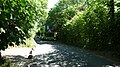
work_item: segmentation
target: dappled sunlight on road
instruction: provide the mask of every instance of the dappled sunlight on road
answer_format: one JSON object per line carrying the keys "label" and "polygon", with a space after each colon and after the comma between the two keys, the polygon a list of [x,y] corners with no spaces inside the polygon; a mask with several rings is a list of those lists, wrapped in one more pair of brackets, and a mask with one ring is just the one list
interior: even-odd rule
{"label": "dappled sunlight on road", "polygon": [[[15,55],[13,56],[19,55],[24,57],[28,56],[30,51],[31,51],[31,48],[23,47],[25,48],[9,48],[4,51],[1,51],[2,55],[2,56],[9,55]],[[50,53],[55,51],[56,50],[52,47],[54,46],[50,44],[43,44],[39,45],[40,44],[36,45],[37,46],[32,49],[34,49],[32,53],[33,56],[41,54],[45,54]]]}
{"label": "dappled sunlight on road", "polygon": [[36,49],[35,47],[34,50],[33,55],[45,54],[50,53],[55,51],[55,48],[54,50],[53,45],[47,44],[43,44],[41,45],[36,45]]}
{"label": "dappled sunlight on road", "polygon": [[76,47],[68,46],[57,42],[49,41],[38,41],[40,42],[36,45],[37,46],[33,48],[33,54],[32,52],[33,58],[31,59],[27,59],[27,55],[28,57],[30,50],[31,52],[31,48],[19,48],[7,49],[4,51],[2,51],[3,56],[5,56],[10,59],[13,63],[15,63],[20,67],[102,67],[104,65],[108,65],[113,63],[113,62],[108,60],[104,58],[102,58],[86,51],[82,49],[80,49]]}
{"label": "dappled sunlight on road", "polygon": [[31,49],[32,48],[9,48],[4,51],[1,51],[2,55],[2,56],[11,55],[17,56],[18,55],[25,57],[27,57],[27,56],[29,53]]}

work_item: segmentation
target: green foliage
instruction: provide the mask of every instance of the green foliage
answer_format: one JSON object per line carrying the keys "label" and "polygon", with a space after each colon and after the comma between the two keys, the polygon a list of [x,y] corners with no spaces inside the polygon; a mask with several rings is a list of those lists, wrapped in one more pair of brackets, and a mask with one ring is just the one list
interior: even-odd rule
{"label": "green foliage", "polygon": [[73,0],[68,0],[70,1],[66,0],[60,0],[58,4],[55,4],[57,5],[53,8],[51,10],[48,14],[47,23],[45,24],[49,24],[54,26],[58,33],[58,37],[60,40],[61,36],[60,37],[61,33],[60,35],[61,32],[60,32],[62,28],[64,25],[65,24],[67,24],[65,23],[73,18],[71,17],[74,17],[77,11],[76,9],[78,9],[82,7],[78,4],[81,3],[81,4],[85,2],[81,2],[81,0],[74,0],[74,3]]}
{"label": "green foliage", "polygon": [[39,26],[39,24],[43,22],[44,21],[47,14],[44,9],[48,8],[47,7],[47,0],[44,1],[40,0],[33,0],[35,1],[31,0],[0,0],[0,50],[3,49],[3,50],[7,48],[9,46],[7,45],[12,46],[13,46],[15,42],[16,45],[19,45],[21,43],[25,43],[25,39],[30,37],[33,36],[31,37],[35,36],[33,35],[37,30]]}
{"label": "green foliage", "polygon": [[25,40],[25,44],[21,44],[18,46],[23,47],[35,47],[36,45],[36,43],[33,37],[31,37]]}
{"label": "green foliage", "polygon": [[[119,30],[120,28],[120,22],[119,24],[120,18],[120,14],[118,3],[117,6],[115,13],[114,10],[114,0],[90,0],[82,1],[74,3],[74,1],[68,0],[60,0],[60,2],[50,11],[48,15],[49,15],[47,19],[49,24],[51,24],[55,26],[57,31],[58,31],[58,36],[59,40],[65,43],[72,44],[70,45],[78,46],[82,48],[85,48],[95,50],[105,50],[114,51],[115,53],[120,55],[119,51],[120,45],[119,47],[120,42],[119,42],[120,37],[119,33],[120,34]],[[64,8],[66,4],[67,6],[68,7]],[[68,4],[65,3],[68,2]],[[60,5],[61,4],[63,5]]]}

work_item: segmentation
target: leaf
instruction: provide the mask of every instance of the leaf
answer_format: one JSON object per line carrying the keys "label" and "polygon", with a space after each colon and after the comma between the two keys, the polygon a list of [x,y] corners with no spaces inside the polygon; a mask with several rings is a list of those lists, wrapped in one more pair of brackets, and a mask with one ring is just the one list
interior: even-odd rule
{"label": "leaf", "polygon": [[4,12],[9,13],[9,9],[4,9]]}
{"label": "leaf", "polygon": [[18,4],[14,1],[12,1],[12,7],[16,7],[14,6]]}

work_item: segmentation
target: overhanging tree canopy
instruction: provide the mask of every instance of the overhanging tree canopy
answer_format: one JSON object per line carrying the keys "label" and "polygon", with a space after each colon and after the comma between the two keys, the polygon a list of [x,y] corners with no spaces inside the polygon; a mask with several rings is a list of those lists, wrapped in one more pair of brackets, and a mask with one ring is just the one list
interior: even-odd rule
{"label": "overhanging tree canopy", "polygon": [[47,0],[42,1],[44,0],[0,0],[0,51],[1,49],[3,50],[7,48],[9,44],[9,46],[11,46],[15,44],[15,45],[19,45],[21,43],[25,43],[24,41],[25,39],[30,37],[30,33],[31,31],[35,31],[37,28],[37,27],[41,22],[42,21],[45,19],[46,14],[45,10],[47,7]]}
{"label": "overhanging tree canopy", "polygon": [[[58,32],[58,36],[59,40],[60,40],[65,43],[77,46],[84,48],[86,48],[94,50],[106,50],[115,52],[120,55],[118,52],[120,51],[118,49],[120,48],[119,43],[120,45],[120,35],[117,34],[120,34],[119,29],[120,29],[120,25],[119,20],[120,20],[119,15],[120,12],[119,9],[114,8],[115,4],[115,1],[113,0],[85,0],[85,3],[84,0],[73,0],[75,1],[67,0],[60,0],[58,4],[53,8],[51,10],[48,15],[47,22],[48,23],[50,23],[56,27]],[[118,8],[119,4],[118,3],[116,7]],[[114,11],[115,10],[117,11]]]}

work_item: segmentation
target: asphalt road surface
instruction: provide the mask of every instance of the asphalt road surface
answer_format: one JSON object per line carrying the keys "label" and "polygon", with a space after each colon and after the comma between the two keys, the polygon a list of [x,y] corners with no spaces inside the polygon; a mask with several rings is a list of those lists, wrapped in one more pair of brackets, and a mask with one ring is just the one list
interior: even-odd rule
{"label": "asphalt road surface", "polygon": [[54,41],[37,41],[38,43],[35,48],[32,49],[34,49],[32,55],[33,55],[33,59],[27,59],[28,56],[31,49],[32,48],[11,48],[7,49],[4,51],[2,51],[2,55],[8,58],[14,63],[18,65],[20,67],[120,67],[119,65],[115,65],[115,62],[101,56],[99,56],[84,50],[85,49],[81,49],[76,47],[68,46],[64,44]]}

